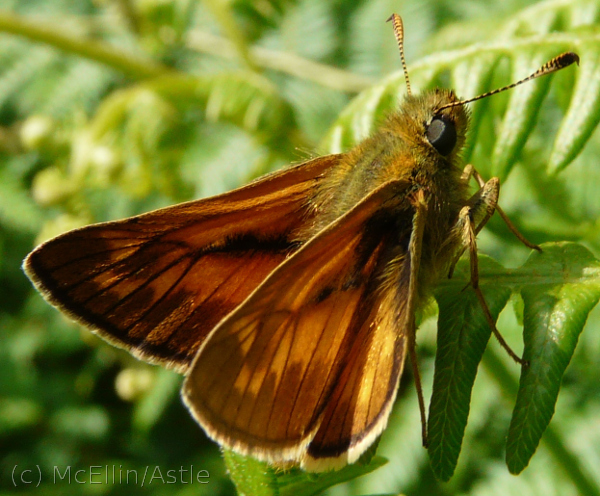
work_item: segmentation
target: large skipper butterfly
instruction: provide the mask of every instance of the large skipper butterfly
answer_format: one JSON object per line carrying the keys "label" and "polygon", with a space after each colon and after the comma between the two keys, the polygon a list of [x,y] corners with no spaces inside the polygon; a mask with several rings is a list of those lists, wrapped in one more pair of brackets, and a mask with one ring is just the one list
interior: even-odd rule
{"label": "large skipper butterfly", "polygon": [[[407,354],[412,360],[423,418],[424,410],[415,355],[415,309],[425,302],[439,278],[448,277],[462,253],[468,251],[471,262],[471,285],[489,316],[477,279],[476,235],[496,210],[505,218],[498,206],[499,182],[495,178],[485,182],[473,168],[459,163],[469,119],[465,104],[514,85],[463,102],[451,90],[435,89],[416,95],[409,92],[400,106],[371,136],[346,153],[324,156],[265,176],[241,188],[215,197],[177,205],[119,221],[92,225],[60,235],[36,248],[24,261],[25,272],[49,302],[108,341],[142,359],[184,372],[183,398],[190,411],[211,438],[227,448],[273,463],[294,463],[310,471],[336,468],[355,461],[378,438],[387,423]],[[579,60],[576,54],[566,53],[555,58],[525,80],[548,74]],[[401,18],[391,16],[405,69]],[[468,181],[474,177],[480,188],[473,196],[468,192]],[[490,315],[489,324],[501,341]]]}

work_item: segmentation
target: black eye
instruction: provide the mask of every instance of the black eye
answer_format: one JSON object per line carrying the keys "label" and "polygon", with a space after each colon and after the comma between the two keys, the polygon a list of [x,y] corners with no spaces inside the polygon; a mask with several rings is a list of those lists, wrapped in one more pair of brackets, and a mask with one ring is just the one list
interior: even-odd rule
{"label": "black eye", "polygon": [[453,122],[443,116],[437,116],[433,118],[426,131],[427,138],[431,145],[443,156],[449,155],[455,147],[457,140],[456,128]]}

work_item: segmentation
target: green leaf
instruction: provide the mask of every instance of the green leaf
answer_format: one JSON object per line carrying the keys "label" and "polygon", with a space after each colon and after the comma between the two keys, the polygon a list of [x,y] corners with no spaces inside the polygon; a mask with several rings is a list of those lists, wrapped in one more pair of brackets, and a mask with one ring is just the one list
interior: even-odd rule
{"label": "green leaf", "polygon": [[[468,416],[472,390],[478,367],[489,339],[491,331],[475,292],[468,286],[461,291],[455,286],[443,286],[435,295],[439,308],[437,347],[434,380],[428,422],[429,455],[433,470],[437,478],[443,481],[449,480],[454,472],[460,451]],[[511,291],[507,286],[494,284],[488,279],[488,284],[481,285],[486,301],[495,320],[508,301]],[[481,256],[479,261],[480,270],[488,274],[502,270],[501,266],[489,258]],[[463,281],[468,278],[468,264],[462,264],[456,269],[462,272],[455,274],[457,280]]]}
{"label": "green leaf", "polygon": [[276,496],[279,494],[277,488],[275,470],[268,465],[251,457],[245,457],[229,450],[224,450],[223,454],[230,476],[236,487],[240,495],[267,496]]}
{"label": "green leaf", "polygon": [[[505,305],[512,291],[520,291],[524,304],[524,359],[530,363],[523,370],[507,441],[507,464],[511,473],[518,473],[526,467],[552,417],[563,374],[573,354],[580,334],[590,311],[600,299],[600,262],[583,246],[572,243],[552,243],[543,245],[543,253],[534,252],[522,267],[515,269],[505,269],[485,256],[480,256],[480,284],[494,320]],[[434,383],[429,420],[429,453],[434,472],[439,479],[448,481],[456,467],[468,414],[472,386],[490,331],[472,291],[468,288],[461,291],[469,281],[469,267],[467,261],[463,260],[458,264],[453,280],[442,283],[435,294],[440,309]]]}
{"label": "green leaf", "polygon": [[[454,63],[447,67],[441,66],[436,77],[440,77],[444,71],[450,71],[453,91],[462,98],[481,94],[489,90],[494,73],[494,69],[498,61],[497,54],[491,53],[479,53],[472,54],[466,54],[466,56],[460,57]],[[475,146],[483,141],[478,137],[482,129],[482,122],[485,112],[491,101],[484,99],[475,104],[476,111],[471,114],[468,138],[463,151],[462,156],[465,163],[470,162]],[[428,87],[434,86],[434,81],[426,83]],[[484,136],[489,139],[489,133]]]}
{"label": "green leaf", "polygon": [[[544,77],[536,84],[523,84],[509,92],[509,103],[496,139],[492,157],[492,175],[505,179],[514,165],[527,139],[533,130],[538,114],[551,83],[551,77]],[[516,81],[520,75],[533,73],[554,55],[550,53],[537,53],[532,59],[531,54],[527,53],[517,54],[513,62],[512,74]]]}
{"label": "green leaf", "polygon": [[279,469],[250,457],[243,456],[225,449],[223,455],[231,477],[240,495],[265,496],[312,496],[320,493],[331,486],[359,477],[375,470],[385,464],[387,460],[381,457],[373,457],[366,465],[360,461],[339,470],[320,473],[308,473],[299,469]]}
{"label": "green leaf", "polygon": [[565,168],[579,153],[598,125],[598,116],[600,112],[600,53],[596,42],[591,40],[576,45],[581,57],[581,65],[573,91],[570,105],[557,133],[547,167],[550,173],[555,173]]}
{"label": "green leaf", "polygon": [[508,435],[506,459],[510,471],[515,474],[520,473],[528,464],[553,414],[562,377],[571,358],[588,315],[600,298],[600,262],[584,247],[571,243],[561,243],[545,246],[543,254],[533,253],[519,271],[531,281],[520,289],[524,302],[524,358],[531,364],[522,370],[518,395]]}

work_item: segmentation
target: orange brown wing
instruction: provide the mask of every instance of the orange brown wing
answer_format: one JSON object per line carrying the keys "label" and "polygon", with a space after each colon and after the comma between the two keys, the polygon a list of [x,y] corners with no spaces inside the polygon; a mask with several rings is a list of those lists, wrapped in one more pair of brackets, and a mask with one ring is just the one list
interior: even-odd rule
{"label": "orange brown wing", "polygon": [[120,221],[92,225],[63,234],[39,246],[25,260],[23,269],[48,301],[110,342],[128,350],[138,357],[185,371],[205,337],[218,322],[240,304],[287,256],[299,247],[295,234],[311,217],[307,202],[322,176],[339,161],[341,155],[329,155],[264,177],[244,187],[215,197],[181,204]]}
{"label": "orange brown wing", "polygon": [[376,438],[384,428],[394,399],[405,356],[406,340],[403,307],[406,297],[399,288],[410,274],[410,265],[406,251],[411,232],[412,209],[401,204],[406,184],[395,180],[380,187],[350,211],[317,235],[272,273],[241,306],[217,326],[199,350],[183,388],[184,401],[210,436],[225,447],[271,462],[296,462],[311,470],[327,469],[353,462]]}

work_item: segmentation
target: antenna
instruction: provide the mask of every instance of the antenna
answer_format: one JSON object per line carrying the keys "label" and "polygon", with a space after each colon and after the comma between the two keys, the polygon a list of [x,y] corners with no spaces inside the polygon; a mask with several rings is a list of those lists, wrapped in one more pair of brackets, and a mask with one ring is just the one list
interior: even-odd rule
{"label": "antenna", "polygon": [[438,108],[437,111],[473,102],[515,87],[530,80],[558,71],[575,63],[579,64],[580,58],[575,52],[565,52],[552,59],[531,75],[521,80],[501,88],[490,91],[469,99],[450,103]]}
{"label": "antenna", "polygon": [[402,19],[399,15],[394,13],[387,20],[387,22],[392,22],[395,36],[397,41],[404,73],[407,90],[407,94],[411,96],[411,89],[405,58],[403,44],[404,46],[404,31]]}

